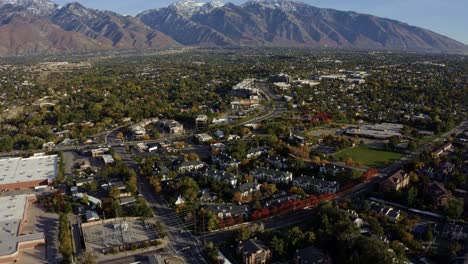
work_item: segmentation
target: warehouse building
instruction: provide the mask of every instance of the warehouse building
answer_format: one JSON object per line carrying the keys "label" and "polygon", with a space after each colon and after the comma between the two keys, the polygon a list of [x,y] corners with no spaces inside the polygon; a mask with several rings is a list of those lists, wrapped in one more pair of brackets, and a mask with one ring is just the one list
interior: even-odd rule
{"label": "warehouse building", "polygon": [[45,244],[45,238],[44,233],[23,234],[23,228],[27,220],[27,215],[28,205],[36,200],[35,195],[19,195],[15,196],[0,197],[0,263],[9,263],[18,261],[20,251],[26,249],[33,248],[39,245]]}
{"label": "warehouse building", "polygon": [[0,159],[0,190],[8,190],[29,188],[33,188],[38,186],[51,184],[57,175],[58,161],[58,155],[36,155],[28,158],[14,158]]}

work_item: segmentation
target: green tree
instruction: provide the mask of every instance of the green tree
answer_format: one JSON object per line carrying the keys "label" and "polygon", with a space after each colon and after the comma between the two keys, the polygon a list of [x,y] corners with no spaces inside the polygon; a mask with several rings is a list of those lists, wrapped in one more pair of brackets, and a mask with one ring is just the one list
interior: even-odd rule
{"label": "green tree", "polygon": [[285,243],[283,239],[279,237],[275,236],[274,236],[270,242],[270,244],[269,244],[275,255],[276,254],[279,258],[283,258],[285,256],[286,252]]}
{"label": "green tree", "polygon": [[65,260],[71,260],[71,259],[73,252],[71,237],[70,231],[69,227],[68,216],[67,214],[61,214],[59,218],[59,251],[62,255]]}
{"label": "green tree", "polygon": [[416,150],[418,146],[416,142],[414,141],[410,141],[412,142],[409,142],[408,146],[408,150],[410,151],[414,151]]}
{"label": "green tree", "polygon": [[78,259],[78,263],[81,264],[96,264],[97,262],[97,256],[94,254],[90,252],[84,252]]}
{"label": "green tree", "polygon": [[450,217],[456,219],[460,218],[461,214],[463,213],[464,203],[462,200],[457,199],[453,199],[449,201],[445,208],[445,213]]}
{"label": "green tree", "polygon": [[415,203],[418,193],[418,192],[416,188],[412,186],[408,191],[407,196],[407,202],[409,206],[413,206]]}
{"label": "green tree", "polygon": [[119,189],[114,187],[109,191],[109,197],[113,198],[115,200],[119,198],[120,198],[121,193]]}

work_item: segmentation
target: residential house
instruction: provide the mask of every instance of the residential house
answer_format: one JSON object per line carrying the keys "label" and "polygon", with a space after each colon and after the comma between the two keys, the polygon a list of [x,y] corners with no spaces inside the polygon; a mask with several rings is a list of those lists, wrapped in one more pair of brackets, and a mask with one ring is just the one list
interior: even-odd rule
{"label": "residential house", "polygon": [[205,133],[200,133],[202,134],[196,134],[195,136],[195,140],[199,143],[201,144],[209,142],[213,140],[213,139],[214,138],[209,135]]}
{"label": "residential house", "polygon": [[91,164],[89,159],[87,158],[83,158],[85,159],[80,159],[76,160],[75,167],[79,169],[81,171],[87,170],[87,169],[91,167]]}
{"label": "residential house", "polygon": [[214,133],[215,138],[220,139],[224,138],[225,135],[223,131],[222,130],[218,130],[215,132]]}
{"label": "residential house", "polygon": [[268,157],[266,160],[266,164],[268,164],[270,166],[280,170],[285,170],[289,168],[288,164],[288,160],[286,158],[275,156],[271,157]]}
{"label": "residential house", "polygon": [[127,205],[132,204],[136,202],[136,198],[132,196],[128,196],[130,197],[123,197],[118,199],[120,205]]}
{"label": "residential house", "polygon": [[468,227],[466,226],[459,225],[454,222],[449,222],[444,225],[441,236],[446,239],[449,240],[457,240],[455,241],[466,240],[468,237]]}
{"label": "residential house", "polygon": [[449,201],[455,199],[455,198],[449,190],[447,190],[443,184],[438,182],[430,182],[432,183],[427,183],[424,188],[424,195],[431,198],[435,206],[442,207],[447,205]]}
{"label": "residential house", "polygon": [[206,211],[210,211],[222,219],[229,217],[233,217],[234,218],[240,216],[241,216],[245,219],[247,219],[249,215],[249,210],[250,212],[249,206],[245,205],[225,204],[214,204],[205,206]]}
{"label": "residential house", "polygon": [[384,191],[397,191],[402,189],[408,186],[410,182],[410,177],[407,173],[402,170],[399,170],[399,171],[387,178],[381,185],[381,189]]}
{"label": "residential house", "polygon": [[186,203],[185,199],[184,199],[180,194],[175,202],[175,205],[181,205]]}
{"label": "residential house", "polygon": [[305,190],[313,191],[314,193],[319,194],[334,194],[338,192],[339,190],[339,185],[340,184],[335,181],[332,182],[307,176],[302,176],[293,180],[293,186],[299,187]]}
{"label": "residential house", "polygon": [[90,151],[91,155],[93,158],[97,158],[101,157],[110,150],[107,148],[99,148],[97,149],[93,149]]}
{"label": "residential house", "polygon": [[393,222],[393,223],[397,222],[401,215],[401,214],[400,210],[392,208],[393,207],[382,206],[376,203],[372,203],[371,206],[371,210],[372,210],[378,214],[387,217],[389,221]]}
{"label": "residential house", "polygon": [[137,124],[132,126],[131,126],[130,130],[131,130],[133,137],[136,140],[140,140],[144,139],[147,133],[145,127],[141,124]]}
{"label": "residential house", "polygon": [[248,150],[247,154],[247,158],[249,159],[253,158],[257,158],[268,153],[269,149],[268,147],[264,146],[262,147],[252,148]]}
{"label": "residential house", "polygon": [[178,168],[178,172],[181,173],[186,173],[196,171],[198,171],[208,166],[207,165],[207,164],[201,161],[195,160],[197,161],[184,161]]}
{"label": "residential house", "polygon": [[99,221],[100,219],[100,218],[97,212],[93,210],[87,210],[85,214],[86,218],[86,222],[92,222]]}
{"label": "residential house", "polygon": [[115,161],[113,157],[110,155],[106,154],[102,156],[102,159],[105,165],[111,164],[115,163]]}
{"label": "residential house", "polygon": [[453,146],[452,143],[447,143],[437,149],[432,153],[434,157],[438,158],[439,157],[445,153],[450,151],[453,150]]}
{"label": "residential house", "polygon": [[242,197],[246,197],[255,192],[260,190],[261,185],[255,182],[247,182],[237,187],[236,190],[242,194]]}
{"label": "residential house", "polygon": [[161,120],[160,123],[161,126],[165,129],[171,134],[174,134],[179,135],[184,133],[184,129],[182,124],[174,120]]}
{"label": "residential house", "polygon": [[216,151],[221,152],[225,151],[227,146],[225,144],[221,143],[215,143],[210,145],[212,151]]}
{"label": "residential house", "polygon": [[293,176],[291,172],[285,171],[287,172],[277,170],[273,170],[265,168],[258,168],[254,170],[251,173],[254,178],[259,181],[265,181],[269,183],[290,183],[292,180]]}
{"label": "residential house", "polygon": [[240,242],[237,248],[237,253],[242,256],[242,260],[244,264],[262,264],[269,263],[271,259],[272,255],[271,250],[261,241],[252,239],[250,240]]}
{"label": "residential house", "polygon": [[297,249],[295,255],[294,253],[293,263],[296,264],[330,264],[332,263],[331,258],[322,251],[317,248],[313,246],[310,247],[298,250]]}
{"label": "residential house", "polygon": [[290,201],[295,201],[301,198],[301,196],[297,195],[288,195],[281,194],[273,196],[273,199],[269,200],[270,201],[263,202],[263,206],[268,208],[269,207],[278,206],[282,204],[283,203]]}
{"label": "residential house", "polygon": [[210,192],[209,189],[203,189],[201,193],[202,193],[199,199],[200,201],[201,202],[205,204],[210,203],[211,203],[215,202],[218,198],[218,196],[214,193]]}
{"label": "residential house", "polygon": [[224,153],[222,153],[218,155],[214,155],[211,157],[212,161],[213,164],[218,166],[218,168],[222,170],[226,170],[229,168],[238,168],[238,167],[240,164],[240,162],[236,159]]}
{"label": "residential house", "polygon": [[228,184],[233,187],[237,185],[238,181],[238,176],[235,175],[231,173],[228,173],[224,171],[208,171],[204,173],[203,176],[214,179],[214,180]]}
{"label": "residential house", "polygon": [[87,178],[83,178],[77,179],[75,181],[75,186],[77,187],[81,187],[85,185],[86,184],[90,184],[93,180],[93,178],[91,177]]}
{"label": "residential house", "polygon": [[206,115],[199,115],[195,120],[197,132],[198,131],[204,130],[208,128],[208,116]]}
{"label": "residential house", "polygon": [[170,180],[169,175],[170,170],[165,166],[161,165],[158,165],[154,170],[154,175],[160,175],[161,177],[161,181],[168,181]]}

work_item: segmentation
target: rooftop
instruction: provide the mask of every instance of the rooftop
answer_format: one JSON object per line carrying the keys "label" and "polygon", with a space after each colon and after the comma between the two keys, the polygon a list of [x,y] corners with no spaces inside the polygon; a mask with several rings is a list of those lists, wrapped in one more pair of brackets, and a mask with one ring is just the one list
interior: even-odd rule
{"label": "rooftop", "polygon": [[24,215],[27,205],[27,195],[18,195],[16,196],[0,197],[0,256],[9,255],[17,251],[19,242],[23,242],[42,239],[45,237],[43,233],[32,234],[20,236],[19,232],[20,228],[19,229],[20,224],[23,219]]}
{"label": "rooftop", "polygon": [[58,156],[56,155],[50,155],[48,156],[35,156],[28,158],[14,158],[0,159],[0,184],[9,184],[21,182],[25,182],[39,180],[46,180],[53,181],[57,174]]}

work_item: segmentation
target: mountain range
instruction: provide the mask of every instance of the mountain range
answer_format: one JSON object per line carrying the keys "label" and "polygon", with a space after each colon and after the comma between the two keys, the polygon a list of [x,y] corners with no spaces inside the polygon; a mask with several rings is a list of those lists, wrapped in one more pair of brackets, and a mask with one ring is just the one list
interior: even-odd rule
{"label": "mountain range", "polygon": [[468,51],[468,47],[462,43],[431,31],[393,20],[358,13],[319,8],[290,0],[251,0],[241,5],[229,3],[225,4],[217,0],[207,3],[197,2],[193,0],[183,0],[162,8],[145,11],[135,16],[125,16],[112,12],[87,8],[77,2],[60,6],[48,0],[0,0],[0,56],[61,52],[76,52],[97,50],[163,48],[186,46],[219,46],[224,47],[243,46],[298,47],[329,47],[340,48],[456,53]]}

